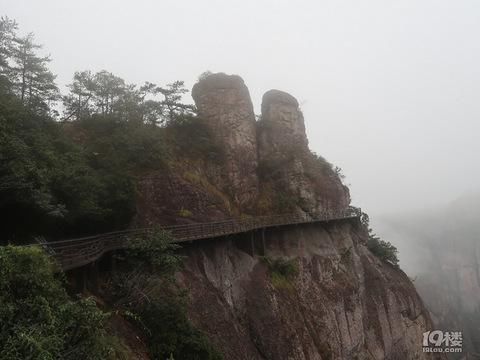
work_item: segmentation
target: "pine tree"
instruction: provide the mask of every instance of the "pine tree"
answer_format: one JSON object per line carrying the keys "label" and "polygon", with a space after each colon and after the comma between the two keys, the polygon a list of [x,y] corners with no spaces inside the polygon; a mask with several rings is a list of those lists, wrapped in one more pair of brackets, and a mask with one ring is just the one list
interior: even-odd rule
{"label": "pine tree", "polygon": [[70,93],[62,98],[65,109],[65,116],[63,120],[66,121],[73,119],[79,119],[91,115],[94,111],[92,103],[94,99],[96,88],[96,84],[94,76],[90,71],[83,71],[79,72],[75,72],[72,84],[68,85]]}
{"label": "pine tree", "polygon": [[58,89],[55,83],[55,75],[48,69],[49,57],[41,57],[36,53],[42,47],[35,43],[33,34],[28,34],[27,36],[19,38],[15,36],[12,54],[11,81],[15,92],[25,107],[29,110],[36,113],[48,113],[50,109],[50,103],[58,99]]}

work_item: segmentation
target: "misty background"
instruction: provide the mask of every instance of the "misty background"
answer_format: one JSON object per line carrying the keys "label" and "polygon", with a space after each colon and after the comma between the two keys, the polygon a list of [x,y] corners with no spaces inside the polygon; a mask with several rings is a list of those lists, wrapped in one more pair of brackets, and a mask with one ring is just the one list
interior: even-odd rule
{"label": "misty background", "polygon": [[35,32],[37,41],[45,45],[44,52],[52,57],[51,67],[61,88],[70,83],[75,71],[106,69],[134,84],[149,81],[161,84],[183,79],[189,89],[203,71],[234,73],[242,76],[250,90],[255,109],[259,113],[262,94],[272,88],[284,90],[298,98],[305,116],[307,132],[312,150],[344,169],[351,191],[354,205],[360,206],[371,215],[374,226],[378,225],[380,234],[391,235],[383,219],[388,214],[406,213],[441,207],[464,195],[478,191],[480,145],[478,141],[480,106],[478,99],[480,92],[480,3],[476,1],[427,0],[379,1],[334,0],[324,1],[245,0],[241,1],[199,0],[130,1],[2,0],[0,12],[16,20],[24,32]]}

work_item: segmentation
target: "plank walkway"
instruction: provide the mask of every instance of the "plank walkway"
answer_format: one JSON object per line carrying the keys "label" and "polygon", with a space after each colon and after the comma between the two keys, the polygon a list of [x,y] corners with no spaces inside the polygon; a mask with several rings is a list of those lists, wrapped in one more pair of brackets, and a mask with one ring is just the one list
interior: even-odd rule
{"label": "plank walkway", "polygon": [[[315,217],[299,214],[290,214],[267,216],[252,217],[211,222],[168,226],[159,228],[170,233],[175,243],[179,243],[243,233],[258,229],[289,225],[321,222],[360,217],[361,213],[360,209],[351,207],[340,211],[326,211]],[[50,255],[54,256],[64,270],[68,270],[80,267],[96,261],[109,251],[125,248],[132,239],[144,236],[153,230],[153,228],[141,228],[107,233],[86,237],[50,242],[44,242],[40,243]]]}

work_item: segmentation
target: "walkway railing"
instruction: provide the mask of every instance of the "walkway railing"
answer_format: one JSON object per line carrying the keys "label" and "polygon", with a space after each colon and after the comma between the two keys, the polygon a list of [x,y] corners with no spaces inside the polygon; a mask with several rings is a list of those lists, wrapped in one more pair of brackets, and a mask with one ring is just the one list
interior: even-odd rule
{"label": "walkway railing", "polygon": [[[278,226],[329,221],[342,219],[359,217],[362,213],[359,209],[351,207],[347,209],[338,211],[326,211],[314,217],[301,214],[291,214],[267,216],[251,217],[240,219],[232,219],[214,222],[167,226],[160,228],[170,233],[176,243],[217,237],[247,232],[253,230]],[[125,248],[129,240],[136,237],[145,236],[153,228],[142,228],[106,233],[87,237],[51,242],[42,242],[40,245],[47,249],[49,253],[55,257],[64,270],[76,268],[90,263],[98,259],[105,253],[113,250]]]}

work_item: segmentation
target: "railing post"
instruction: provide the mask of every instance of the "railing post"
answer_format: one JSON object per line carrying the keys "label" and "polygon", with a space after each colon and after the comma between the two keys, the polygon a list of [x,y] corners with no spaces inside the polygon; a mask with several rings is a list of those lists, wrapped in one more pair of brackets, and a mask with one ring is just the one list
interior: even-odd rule
{"label": "railing post", "polygon": [[97,292],[98,288],[98,265],[96,260],[88,265],[88,271],[89,275],[88,277],[92,286],[92,290],[95,292]]}
{"label": "railing post", "polygon": [[262,250],[262,256],[265,256],[266,251],[264,250],[266,249],[265,242],[265,227],[263,227],[262,230],[262,244],[261,242]]}
{"label": "railing post", "polygon": [[250,240],[251,254],[253,258],[255,255],[255,235],[254,231],[251,232]]}
{"label": "railing post", "polygon": [[72,271],[75,271],[75,284],[76,290],[78,293],[82,293],[86,292],[87,288],[87,272],[85,267],[81,267]]}
{"label": "railing post", "polygon": [[112,274],[115,274],[117,269],[117,263],[116,254],[116,250],[113,250],[110,255],[110,266]]}

